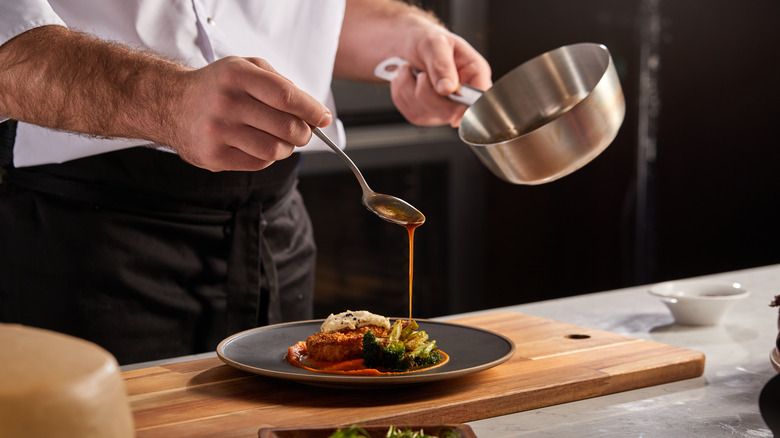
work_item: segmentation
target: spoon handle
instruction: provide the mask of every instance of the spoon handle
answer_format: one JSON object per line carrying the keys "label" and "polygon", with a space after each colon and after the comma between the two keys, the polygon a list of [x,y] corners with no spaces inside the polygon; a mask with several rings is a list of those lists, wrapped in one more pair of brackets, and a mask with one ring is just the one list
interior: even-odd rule
{"label": "spoon handle", "polygon": [[333,150],[338,155],[345,161],[356,177],[364,193],[369,193],[372,191],[368,185],[365,179],[360,171],[354,163],[341,148],[339,148],[319,127],[312,127],[312,132]]}
{"label": "spoon handle", "polygon": [[[392,81],[397,75],[397,71],[400,66],[408,64],[407,60],[397,57],[391,57],[379,63],[374,71],[375,76],[388,81]],[[445,96],[455,102],[468,106],[472,105],[482,96],[483,92],[467,85],[461,83],[459,90],[455,93]],[[412,71],[415,76],[421,72],[412,66]]]}

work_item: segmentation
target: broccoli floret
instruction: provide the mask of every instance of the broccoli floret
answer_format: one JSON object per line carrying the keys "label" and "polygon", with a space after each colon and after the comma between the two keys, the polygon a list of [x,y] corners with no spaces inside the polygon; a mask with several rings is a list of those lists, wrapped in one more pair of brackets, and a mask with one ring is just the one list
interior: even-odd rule
{"label": "broccoli floret", "polygon": [[405,359],[405,355],[406,351],[403,342],[397,341],[387,342],[385,346],[376,337],[373,332],[369,330],[363,335],[363,362],[366,367],[371,368],[380,368],[395,371],[402,371],[408,369],[414,363]]}
{"label": "broccoli floret", "polygon": [[372,331],[367,331],[363,338],[363,362],[366,367],[394,371],[406,371],[412,368],[430,366],[439,362],[440,358],[435,341],[427,342],[428,336],[424,331],[415,331],[418,326],[413,320],[404,327],[402,321],[396,321],[387,338],[377,338]]}
{"label": "broccoli floret", "polygon": [[385,368],[394,369],[403,359],[405,352],[405,347],[403,342],[397,341],[390,341],[387,345],[382,351],[382,364]]}
{"label": "broccoli floret", "polygon": [[379,343],[373,332],[370,330],[364,334],[362,342],[363,348],[363,361],[365,366],[369,368],[375,368],[380,365],[380,358],[382,347]]}
{"label": "broccoli floret", "polygon": [[415,365],[419,367],[434,365],[440,360],[440,355],[436,346],[436,341],[432,341],[420,345],[410,352],[409,356],[413,357]]}
{"label": "broccoli floret", "polygon": [[404,371],[408,370],[414,365],[414,361],[406,353],[406,349],[402,341],[390,341],[381,349],[380,358],[378,362],[380,367],[392,371]]}
{"label": "broccoli floret", "polygon": [[425,367],[429,366],[434,365],[439,362],[441,358],[437,349],[425,357],[415,357],[414,360],[415,366],[421,367]]}

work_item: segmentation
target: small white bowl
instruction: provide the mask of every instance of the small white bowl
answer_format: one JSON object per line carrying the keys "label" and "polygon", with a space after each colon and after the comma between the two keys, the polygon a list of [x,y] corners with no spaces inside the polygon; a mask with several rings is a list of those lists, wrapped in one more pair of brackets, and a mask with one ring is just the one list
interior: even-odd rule
{"label": "small white bowl", "polygon": [[682,280],[661,283],[651,286],[649,290],[650,294],[660,297],[670,310],[676,322],[683,325],[706,326],[717,325],[728,310],[738,301],[747,297],[750,293],[738,283],[725,282],[708,280]]}

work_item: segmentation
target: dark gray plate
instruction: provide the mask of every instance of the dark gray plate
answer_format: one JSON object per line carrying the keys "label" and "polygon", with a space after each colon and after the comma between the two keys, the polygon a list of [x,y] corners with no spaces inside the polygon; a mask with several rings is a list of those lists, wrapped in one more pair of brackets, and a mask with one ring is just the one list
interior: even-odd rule
{"label": "dark gray plate", "polygon": [[437,343],[438,347],[449,355],[449,361],[443,365],[411,373],[374,376],[327,374],[306,370],[290,365],[285,359],[288,348],[319,330],[323,320],[313,320],[260,327],[232,335],[221,342],[216,351],[219,358],[228,365],[246,371],[271,377],[291,380],[312,385],[334,387],[348,387],[364,389],[403,384],[414,384],[448,379],[478,372],[499,365],[513,356],[516,347],[512,341],[501,335],[488,331],[461,325],[425,320],[417,320],[421,330],[425,330]]}

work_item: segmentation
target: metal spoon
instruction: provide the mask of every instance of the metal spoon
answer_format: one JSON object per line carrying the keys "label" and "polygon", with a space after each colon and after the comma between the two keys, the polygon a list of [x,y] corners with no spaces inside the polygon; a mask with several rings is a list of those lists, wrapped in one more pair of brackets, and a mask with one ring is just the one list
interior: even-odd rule
{"label": "metal spoon", "polygon": [[361,201],[366,208],[381,218],[389,222],[404,226],[413,225],[421,225],[425,220],[425,216],[418,210],[408,203],[399,198],[392,196],[374,192],[368,185],[358,168],[346,154],[323,132],[319,128],[313,127],[312,130],[314,134],[324,142],[346,162],[360,183],[363,192]]}

